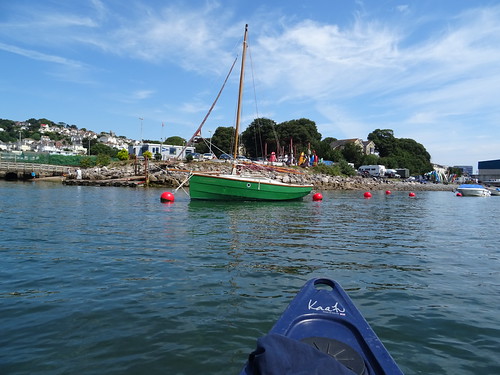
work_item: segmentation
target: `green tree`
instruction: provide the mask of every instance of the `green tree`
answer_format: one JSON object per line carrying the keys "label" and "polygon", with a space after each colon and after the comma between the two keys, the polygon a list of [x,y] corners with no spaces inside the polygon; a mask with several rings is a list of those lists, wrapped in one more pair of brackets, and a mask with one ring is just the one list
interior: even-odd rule
{"label": "green tree", "polygon": [[247,156],[252,157],[265,156],[266,144],[268,154],[277,151],[278,136],[277,131],[277,124],[273,120],[265,118],[257,118],[241,133],[241,142],[246,150]]}
{"label": "green tree", "polygon": [[179,136],[173,136],[166,138],[166,139],[164,143],[168,145],[174,145],[183,146],[186,142],[187,141],[183,138]]}
{"label": "green tree", "polygon": [[347,161],[343,160],[341,160],[338,164],[342,174],[348,176],[353,176],[357,174],[357,170],[350,165]]}
{"label": "green tree", "polygon": [[363,152],[362,148],[354,143],[346,143],[341,151],[341,152],[343,156],[346,161],[354,164],[357,169],[361,164],[363,159]]}
{"label": "green tree", "polygon": [[412,139],[404,138],[398,138],[394,137],[393,131],[389,129],[377,129],[368,135],[368,139],[373,141],[380,156],[380,163],[389,168],[408,168],[411,174],[424,174],[434,169],[430,161],[431,157],[423,145]]}
{"label": "green tree", "polygon": [[147,159],[151,160],[153,155],[152,154],[150,151],[147,151],[143,152],[143,157]]}
{"label": "green tree", "polygon": [[394,153],[396,146],[396,139],[394,136],[393,130],[389,129],[377,129],[368,134],[368,140],[374,141],[375,145],[376,151],[378,151],[380,157],[390,156]]}
{"label": "green tree", "polygon": [[317,129],[316,123],[314,121],[304,118],[298,119],[283,122],[278,125],[277,130],[282,146],[285,146],[290,143],[290,139],[292,139],[293,143],[297,148],[297,152],[307,151],[310,144],[312,150],[318,148],[320,148],[321,136]]}
{"label": "green tree", "polygon": [[369,155],[363,155],[361,165],[376,165],[380,164],[380,159],[378,155],[371,154]]}
{"label": "green tree", "polygon": [[208,153],[209,151],[209,146],[204,142],[206,141],[202,141],[195,144],[195,152],[202,154],[204,153]]}
{"label": "green tree", "polygon": [[[93,146],[91,143],[91,152],[90,150],[91,155],[96,155],[103,154],[107,155],[111,157],[117,157],[118,150],[102,143],[96,142]],[[84,146],[86,145],[84,142]]]}
{"label": "green tree", "polygon": [[127,160],[129,159],[129,155],[127,150],[125,149],[121,149],[117,154],[117,158],[120,160]]}
{"label": "green tree", "polygon": [[[215,131],[211,139],[212,149],[213,153],[218,157],[223,153],[227,153],[232,154],[233,152],[234,136],[234,127],[218,127]],[[206,148],[205,152],[209,152],[208,145],[204,144]]]}
{"label": "green tree", "polygon": [[318,157],[322,158],[325,160],[329,160],[333,161],[335,155],[331,146],[332,142],[336,141],[336,138],[328,137],[319,142],[318,147],[317,145],[316,150]]}
{"label": "green tree", "polygon": [[457,175],[457,177],[459,177],[463,175],[463,170],[461,168],[455,167],[449,167],[447,171],[449,175]]}

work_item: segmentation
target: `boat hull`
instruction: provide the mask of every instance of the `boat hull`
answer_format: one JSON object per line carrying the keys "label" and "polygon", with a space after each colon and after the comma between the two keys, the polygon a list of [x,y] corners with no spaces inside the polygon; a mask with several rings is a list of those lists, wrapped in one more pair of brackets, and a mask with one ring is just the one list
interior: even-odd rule
{"label": "boat hull", "polygon": [[479,197],[483,197],[490,196],[491,192],[487,189],[483,187],[460,187],[456,189],[458,190],[457,191],[463,195],[461,196]]}
{"label": "boat hull", "polygon": [[497,189],[490,189],[490,192],[492,196],[500,196],[500,188],[495,188]]}
{"label": "boat hull", "polygon": [[249,177],[248,178],[235,175],[221,175],[193,174],[190,179],[189,184],[190,195],[191,199],[206,200],[233,200],[246,201],[250,200],[261,201],[273,201],[296,200],[301,199],[312,191],[312,185],[300,185],[286,184],[268,179]]}

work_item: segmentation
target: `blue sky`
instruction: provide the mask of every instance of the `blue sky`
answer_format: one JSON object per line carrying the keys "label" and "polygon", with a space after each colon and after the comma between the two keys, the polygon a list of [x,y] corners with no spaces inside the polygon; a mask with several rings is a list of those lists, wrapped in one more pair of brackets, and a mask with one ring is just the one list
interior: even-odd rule
{"label": "blue sky", "polygon": [[[17,0],[0,2],[0,117],[15,120],[43,117],[97,131],[112,131],[131,138],[158,139],[174,135],[190,138],[208,111],[235,57],[240,54],[244,25],[249,23],[249,54],[242,120],[243,129],[256,117],[267,117],[279,122],[305,117],[315,121],[322,137],[365,138],[374,129],[393,129],[396,137],[414,139],[426,147],[436,164],[477,166],[479,160],[500,159],[500,5],[498,1],[468,0],[359,1],[343,0],[207,0],[174,1],[96,0]],[[217,106],[203,128],[203,135],[208,137],[217,127],[234,125],[238,76],[233,74]]]}

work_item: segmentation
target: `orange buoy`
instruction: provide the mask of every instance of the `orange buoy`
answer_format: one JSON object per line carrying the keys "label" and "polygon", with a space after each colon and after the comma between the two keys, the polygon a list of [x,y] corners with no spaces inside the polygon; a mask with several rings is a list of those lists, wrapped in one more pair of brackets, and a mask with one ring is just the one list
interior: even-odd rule
{"label": "orange buoy", "polygon": [[367,199],[372,197],[372,194],[369,192],[365,192],[364,194],[364,198],[368,198]]}
{"label": "orange buoy", "polygon": [[410,192],[409,195],[409,197],[415,197],[415,193],[414,192]]}
{"label": "orange buoy", "polygon": [[321,193],[317,193],[315,194],[314,194],[312,198],[314,202],[315,201],[320,201],[324,198],[323,197]]}
{"label": "orange buoy", "polygon": [[457,192],[456,196],[459,197],[461,197],[463,195],[459,192]]}
{"label": "orange buoy", "polygon": [[161,194],[160,201],[163,203],[170,203],[174,202],[175,198],[173,194],[169,192],[165,192]]}
{"label": "orange buoy", "polygon": [[391,191],[390,190],[386,190],[385,194],[388,195],[392,194],[391,193]]}

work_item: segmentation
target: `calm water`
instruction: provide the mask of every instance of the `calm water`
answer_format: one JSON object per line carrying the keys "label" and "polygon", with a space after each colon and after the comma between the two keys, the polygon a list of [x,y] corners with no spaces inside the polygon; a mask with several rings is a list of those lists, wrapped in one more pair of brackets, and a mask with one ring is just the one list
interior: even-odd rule
{"label": "calm water", "polygon": [[500,374],[500,316],[498,309],[500,294],[500,241],[498,237],[500,198],[456,198],[452,192],[417,192],[416,198],[409,198],[407,192],[397,192],[387,198],[382,191],[366,201],[360,192],[323,192],[324,200],[280,203],[239,203],[191,202],[185,194],[177,191],[175,204],[160,204],[160,189],[73,187],[47,183],[0,182],[0,374],[238,374],[257,337],[266,333],[305,281],[314,277],[330,277],[341,283],[406,374]]}

